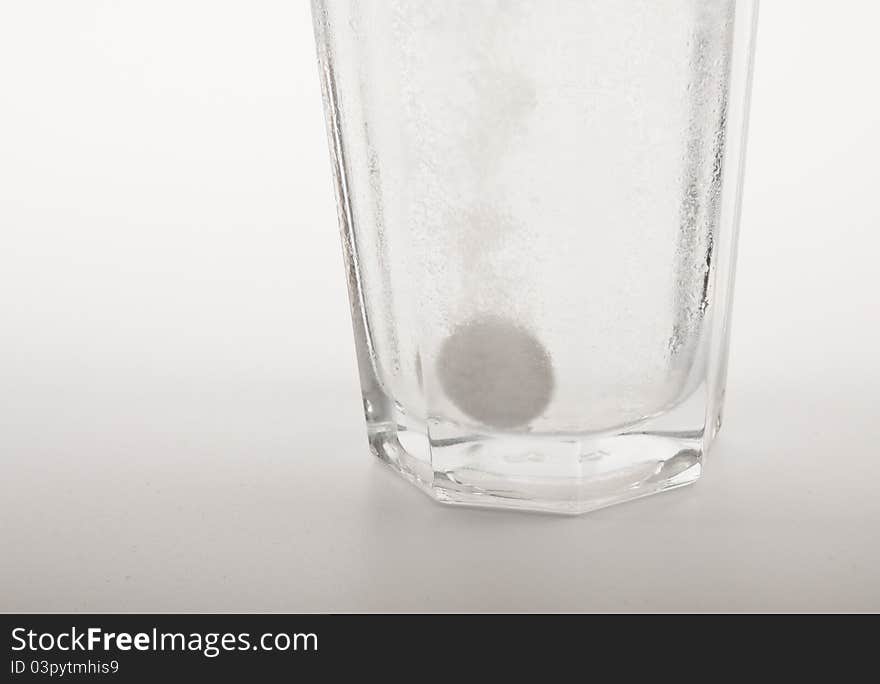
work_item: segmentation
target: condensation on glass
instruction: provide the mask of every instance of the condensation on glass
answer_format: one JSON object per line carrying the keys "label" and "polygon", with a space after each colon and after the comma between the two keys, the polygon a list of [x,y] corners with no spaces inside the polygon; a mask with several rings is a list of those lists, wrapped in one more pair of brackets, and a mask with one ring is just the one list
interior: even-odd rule
{"label": "condensation on glass", "polygon": [[704,456],[721,423],[747,109],[757,2],[746,0],[313,0],[312,5],[369,440],[376,455],[441,502],[576,513],[694,482],[702,472]]}

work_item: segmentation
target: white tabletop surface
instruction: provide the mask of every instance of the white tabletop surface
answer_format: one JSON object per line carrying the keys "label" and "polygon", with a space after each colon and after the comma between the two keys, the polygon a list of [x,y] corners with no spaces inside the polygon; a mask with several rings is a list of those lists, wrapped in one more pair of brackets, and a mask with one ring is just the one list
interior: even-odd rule
{"label": "white tabletop surface", "polygon": [[694,487],[572,518],[446,508],[432,502],[367,455],[332,196],[307,2],[29,1],[0,7],[0,561],[0,611],[135,611],[880,610],[880,308],[879,97],[873,85],[878,11],[869,3],[842,2],[850,11],[827,13],[822,3],[768,2],[763,6],[725,424],[702,480]]}

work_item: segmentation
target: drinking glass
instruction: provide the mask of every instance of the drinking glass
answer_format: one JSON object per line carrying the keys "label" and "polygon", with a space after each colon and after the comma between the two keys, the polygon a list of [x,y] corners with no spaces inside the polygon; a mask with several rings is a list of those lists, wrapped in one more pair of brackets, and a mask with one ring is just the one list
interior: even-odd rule
{"label": "drinking glass", "polygon": [[696,482],[721,421],[757,1],[744,0],[312,0],[312,8],[369,444],[375,455],[442,503],[576,513]]}

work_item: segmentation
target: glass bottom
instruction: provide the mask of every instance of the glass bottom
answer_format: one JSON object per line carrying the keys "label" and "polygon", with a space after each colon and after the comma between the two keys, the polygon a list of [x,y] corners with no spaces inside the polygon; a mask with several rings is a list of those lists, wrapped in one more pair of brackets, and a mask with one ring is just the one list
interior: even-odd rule
{"label": "glass bottom", "polygon": [[[707,442],[716,434],[720,421],[713,420],[711,434],[705,434],[705,393],[698,392],[676,408],[636,424],[603,433],[537,434],[478,433],[446,421],[431,420],[426,423],[410,419],[398,409],[391,410],[393,419],[368,424],[371,451],[380,459],[439,502],[446,504],[523,510],[574,515],[694,483],[701,475]],[[699,425],[697,429],[681,427]]]}

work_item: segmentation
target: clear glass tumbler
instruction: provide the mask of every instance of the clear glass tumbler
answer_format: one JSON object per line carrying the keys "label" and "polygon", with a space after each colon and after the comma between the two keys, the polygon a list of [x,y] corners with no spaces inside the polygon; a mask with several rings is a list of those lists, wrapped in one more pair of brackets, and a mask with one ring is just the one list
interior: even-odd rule
{"label": "clear glass tumbler", "polygon": [[312,6],[369,440],[376,455],[441,502],[576,513],[695,482],[721,421],[748,101],[757,1],[748,0],[312,0]]}

